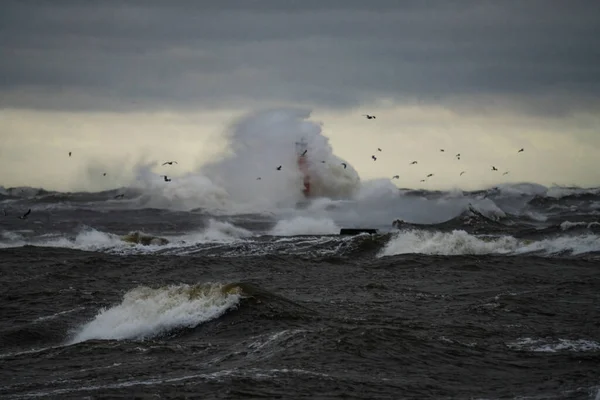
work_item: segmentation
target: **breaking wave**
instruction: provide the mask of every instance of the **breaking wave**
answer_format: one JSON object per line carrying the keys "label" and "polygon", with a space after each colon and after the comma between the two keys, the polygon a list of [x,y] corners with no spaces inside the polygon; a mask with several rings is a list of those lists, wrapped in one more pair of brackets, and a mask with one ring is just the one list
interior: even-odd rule
{"label": "breaking wave", "polygon": [[95,316],[93,320],[83,325],[75,333],[69,344],[73,344],[93,339],[115,340],[132,339],[145,339],[163,335],[175,329],[192,328],[223,315],[228,310],[238,305],[241,298],[240,292],[233,290],[223,290],[228,288],[221,284],[202,284],[194,285],[183,284],[165,287],[157,288],[141,286],[131,290],[125,294],[121,303],[115,306],[103,309]]}
{"label": "breaking wave", "polygon": [[415,253],[433,255],[472,255],[495,254],[500,255],[538,253],[544,255],[552,255],[566,253],[576,255],[594,252],[600,252],[600,236],[595,235],[565,236],[551,238],[540,240],[521,240],[511,236],[472,235],[463,230],[455,230],[451,232],[409,230],[399,232],[392,237],[379,254],[379,257]]}

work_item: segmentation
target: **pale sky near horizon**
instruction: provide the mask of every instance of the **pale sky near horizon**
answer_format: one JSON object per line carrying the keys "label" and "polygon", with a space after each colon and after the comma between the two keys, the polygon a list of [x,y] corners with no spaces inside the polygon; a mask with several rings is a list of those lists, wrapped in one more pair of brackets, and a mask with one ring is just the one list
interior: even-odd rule
{"label": "pale sky near horizon", "polygon": [[[369,2],[351,0],[293,1],[132,1],[92,3],[57,0],[52,2],[7,0],[0,17],[0,186],[31,186],[62,190],[101,190],[128,183],[135,163],[176,159],[181,163],[174,175],[196,169],[205,162],[215,160],[224,149],[223,132],[241,115],[267,108],[296,106],[312,110],[311,119],[321,123],[336,155],[352,163],[363,180],[400,174],[397,186],[433,189],[475,189],[509,181],[600,187],[600,5],[594,1],[387,1]],[[424,184],[419,182],[428,172],[436,175]],[[377,120],[365,120],[365,113],[376,114]],[[380,146],[377,163],[370,160]],[[490,172],[491,165],[498,166],[499,173]]]}

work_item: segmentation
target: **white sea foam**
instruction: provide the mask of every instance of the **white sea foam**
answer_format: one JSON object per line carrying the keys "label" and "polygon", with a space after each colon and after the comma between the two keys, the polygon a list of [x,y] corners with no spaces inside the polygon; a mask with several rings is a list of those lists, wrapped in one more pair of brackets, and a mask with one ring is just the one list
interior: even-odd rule
{"label": "white sea foam", "polygon": [[554,186],[549,188],[546,194],[546,196],[555,198],[559,199],[568,196],[594,195],[600,195],[600,188],[586,188],[566,187]]}
{"label": "white sea foam", "polygon": [[595,226],[600,226],[600,223],[596,222],[589,222],[591,223],[585,222],[577,222],[565,221],[560,224],[560,226],[561,230],[565,231],[575,227],[582,226],[587,227],[585,228],[590,229]]}
{"label": "white sea foam", "polygon": [[274,226],[270,232],[271,235],[280,236],[312,235],[317,235],[338,234],[340,229],[333,220],[326,218],[325,219],[306,217],[296,217],[286,220],[281,220]]}
{"label": "white sea foam", "polygon": [[564,351],[577,352],[600,351],[600,343],[591,340],[577,339],[545,339],[521,338],[514,342],[507,343],[508,347],[516,350],[520,350],[536,352],[557,352]]}
{"label": "white sea foam", "polygon": [[170,236],[165,237],[174,243],[169,247],[184,245],[187,246],[193,244],[212,243],[216,242],[229,243],[255,236],[255,234],[250,231],[230,223],[213,220],[209,220],[207,227],[201,231],[188,233],[184,235],[168,237]]}
{"label": "white sea foam", "polygon": [[600,237],[595,235],[566,236],[536,241],[519,240],[511,236],[478,236],[472,235],[462,230],[455,230],[451,232],[435,232],[418,230],[396,232],[378,256],[389,256],[393,255],[415,253],[435,255],[499,254],[522,254],[539,252],[548,255],[566,252],[577,254],[600,251]]}
{"label": "white sea foam", "polygon": [[[74,236],[69,237],[53,235],[44,235],[28,240],[16,232],[3,232],[1,236],[0,248],[17,247],[28,245],[68,248],[89,251],[104,251],[116,253],[150,253],[166,249],[186,247],[209,243],[230,243],[256,236],[252,232],[227,222],[223,222],[211,219],[205,228],[175,236],[161,236],[169,241],[169,244],[154,244],[146,245],[134,243],[123,240],[123,236],[101,231],[88,227],[83,228]],[[153,236],[160,236],[149,233],[146,234]]]}
{"label": "white sea foam", "polygon": [[125,294],[121,303],[112,307],[100,310],[93,320],[85,324],[79,328],[69,343],[72,344],[92,339],[112,339],[116,340],[149,338],[161,335],[178,328],[191,328],[218,317],[239,303],[240,295],[235,293],[223,293],[221,284],[204,284],[192,285],[183,284],[172,286],[156,288],[141,286],[131,290]]}

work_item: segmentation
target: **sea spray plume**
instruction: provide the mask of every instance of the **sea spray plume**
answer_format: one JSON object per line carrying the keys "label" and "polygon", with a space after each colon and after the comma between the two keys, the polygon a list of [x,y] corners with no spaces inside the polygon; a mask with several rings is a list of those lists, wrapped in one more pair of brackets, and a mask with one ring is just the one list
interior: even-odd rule
{"label": "sea spray plume", "polygon": [[216,185],[206,177],[196,173],[189,173],[175,178],[170,182],[166,183],[160,174],[152,171],[159,163],[153,162],[146,164],[139,164],[135,166],[135,181],[134,186],[142,191],[143,195],[138,198],[139,204],[145,207],[174,209],[175,210],[190,210],[198,208],[215,209],[222,209],[231,207],[228,193],[222,188]]}
{"label": "sea spray plume", "polygon": [[[279,207],[292,207],[304,199],[303,190],[303,176],[297,165],[298,156],[295,142],[306,141],[308,171],[311,176],[311,195],[335,198],[350,198],[357,190],[361,180],[352,166],[346,162],[347,169],[340,164],[345,161],[334,155],[328,139],[322,134],[320,124],[308,120],[311,111],[294,109],[278,109],[258,112],[244,117],[237,121],[227,133],[227,138],[230,148],[230,153],[220,160],[202,167],[202,171],[214,182],[225,189],[236,202]],[[281,172],[274,168],[282,165]],[[257,183],[256,176],[261,176],[261,180]]]}
{"label": "sea spray plume", "polygon": [[[197,208],[214,209],[226,209],[230,212],[262,211],[273,208],[292,208],[304,198],[303,176],[299,169],[296,142],[305,141],[308,170],[311,177],[311,195],[335,198],[350,198],[359,190],[360,178],[352,166],[346,162],[346,169],[342,164],[343,160],[334,155],[328,140],[321,132],[321,125],[307,120],[311,113],[304,110],[285,109],[264,111],[249,115],[236,121],[225,134],[230,148],[220,160],[206,164],[199,171],[176,177],[167,185],[153,169],[158,166],[157,162],[136,165],[135,186],[145,193],[140,199],[144,206],[185,210]],[[275,168],[281,165],[281,171]]]}

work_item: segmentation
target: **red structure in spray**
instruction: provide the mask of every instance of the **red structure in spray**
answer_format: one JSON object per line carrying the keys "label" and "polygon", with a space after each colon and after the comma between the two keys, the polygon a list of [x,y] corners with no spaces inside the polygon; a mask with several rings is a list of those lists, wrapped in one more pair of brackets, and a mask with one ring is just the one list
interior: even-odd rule
{"label": "red structure in spray", "polygon": [[310,176],[308,171],[307,150],[307,143],[303,137],[300,142],[295,142],[297,157],[298,155],[297,162],[298,166],[303,175],[304,188],[303,192],[306,198],[310,196]]}

